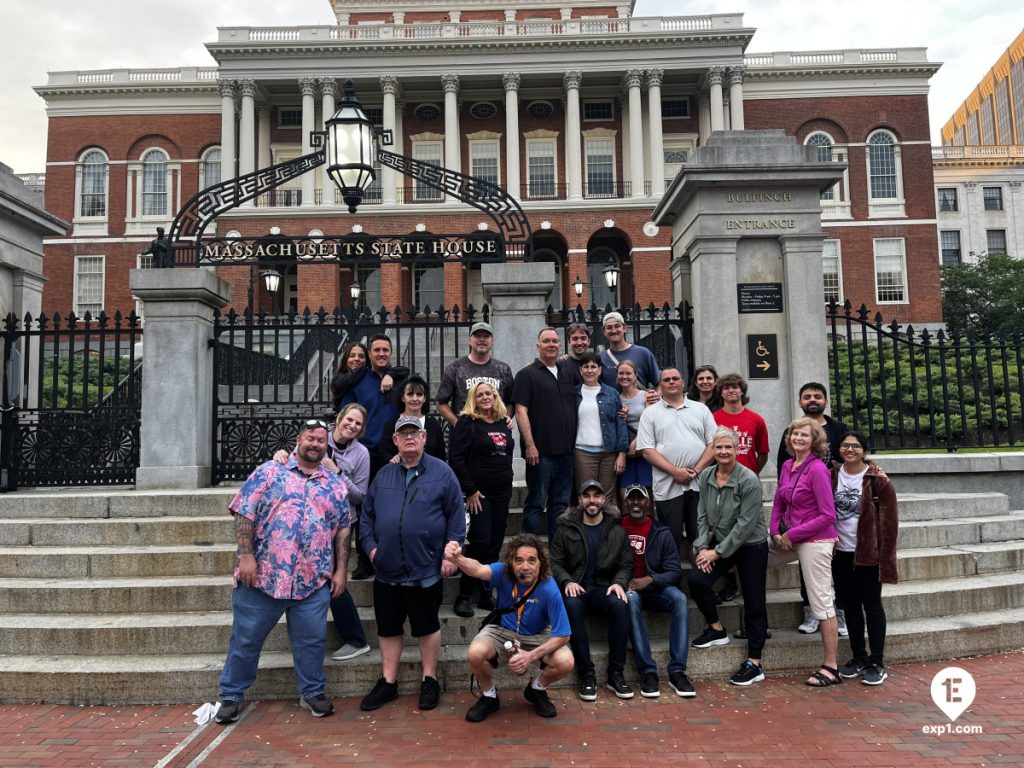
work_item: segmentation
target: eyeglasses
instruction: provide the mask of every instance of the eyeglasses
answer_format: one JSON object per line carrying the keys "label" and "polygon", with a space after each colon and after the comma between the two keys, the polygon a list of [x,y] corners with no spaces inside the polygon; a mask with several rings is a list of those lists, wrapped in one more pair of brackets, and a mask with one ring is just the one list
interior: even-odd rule
{"label": "eyeglasses", "polygon": [[325,429],[329,429],[328,424],[321,420],[317,419],[309,419],[304,422],[303,426],[307,428],[311,428],[318,427]]}
{"label": "eyeglasses", "polygon": [[859,450],[863,450],[863,448],[860,444],[856,443],[844,443],[840,445],[840,449],[850,451]]}

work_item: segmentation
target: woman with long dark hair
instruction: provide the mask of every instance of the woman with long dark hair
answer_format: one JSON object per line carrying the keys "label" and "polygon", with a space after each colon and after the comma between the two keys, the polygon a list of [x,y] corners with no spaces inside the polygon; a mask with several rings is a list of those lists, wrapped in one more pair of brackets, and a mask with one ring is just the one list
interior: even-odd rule
{"label": "woman with long dark hair", "polygon": [[411,374],[402,384],[398,391],[396,404],[399,414],[384,424],[380,446],[381,455],[384,461],[398,461],[398,450],[393,441],[394,430],[398,419],[411,416],[419,419],[427,434],[425,453],[447,462],[447,454],[441,422],[429,416],[429,385],[419,374]]}
{"label": "woman with long dark hair", "polygon": [[686,393],[688,399],[697,401],[707,406],[709,410],[713,413],[721,408],[721,402],[716,393],[718,377],[716,368],[712,365],[706,364],[696,368]]}

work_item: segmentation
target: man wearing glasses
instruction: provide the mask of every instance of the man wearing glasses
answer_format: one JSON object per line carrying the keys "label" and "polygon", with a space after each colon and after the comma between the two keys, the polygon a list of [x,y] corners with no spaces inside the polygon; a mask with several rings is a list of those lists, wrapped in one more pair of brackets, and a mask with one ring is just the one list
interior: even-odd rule
{"label": "man wearing glasses", "polygon": [[408,618],[412,636],[418,638],[423,672],[420,688],[419,708],[426,711],[437,707],[441,690],[435,673],[442,643],[438,615],[443,596],[443,578],[457,573],[454,563],[444,559],[446,545],[463,543],[466,531],[466,514],[460,485],[452,469],[444,462],[425,453],[426,433],[416,416],[404,416],[397,420],[393,437],[400,460],[381,468],[363,499],[360,522],[361,545],[376,570],[373,595],[383,673],[361,704],[362,711],[373,711],[398,697],[399,664],[404,642],[404,624]]}
{"label": "man wearing glasses", "polygon": [[350,523],[346,484],[342,478],[320,465],[328,445],[328,425],[318,420],[309,420],[300,427],[295,454],[284,463],[271,460],[261,465],[252,473],[228,507],[234,515],[238,555],[232,598],[233,625],[225,664],[220,680],[216,722],[224,724],[237,720],[246,690],[255,682],[262,645],[284,613],[302,705],[318,718],[334,713],[333,703],[325,696],[326,676],[323,668],[327,611],[331,597],[341,595],[346,586]]}

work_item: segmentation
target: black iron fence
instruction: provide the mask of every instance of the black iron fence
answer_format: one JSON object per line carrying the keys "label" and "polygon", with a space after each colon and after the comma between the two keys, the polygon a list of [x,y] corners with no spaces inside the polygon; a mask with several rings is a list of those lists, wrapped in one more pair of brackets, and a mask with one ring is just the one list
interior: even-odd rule
{"label": "black iron fence", "polygon": [[918,331],[895,321],[885,324],[880,312],[872,317],[864,305],[854,312],[849,301],[841,306],[831,303],[826,310],[830,336],[831,404],[834,416],[850,427],[869,433],[877,448],[944,448],[952,452],[961,447],[990,447],[1024,442],[1024,415],[1021,408],[1024,391],[1024,339],[1020,333],[994,335],[962,334],[956,331]]}
{"label": "black iron fence", "polygon": [[101,312],[97,317],[69,315],[7,317],[4,323],[3,409],[0,424],[0,490],[43,486],[133,484],[139,461],[139,434],[141,403],[141,357],[137,356],[136,345],[143,339],[140,319],[134,312],[125,318],[118,312],[112,318]]}
{"label": "black iron fence", "polygon": [[454,359],[466,353],[470,326],[476,321],[490,317],[486,304],[480,312],[472,307],[394,309],[356,315],[346,310],[293,313],[286,315],[216,313],[214,321],[214,415],[213,478],[215,482],[245,479],[255,466],[271,457],[277,449],[293,447],[298,422],[308,418],[322,418],[332,410],[330,383],[349,344],[358,340],[367,344],[374,335],[385,334],[391,339],[393,348],[392,364],[407,367],[424,377],[435,394],[445,367]]}
{"label": "black iron fence", "polygon": [[[693,368],[693,329],[692,308],[687,301],[673,307],[666,303],[659,308],[652,303],[645,307],[635,303],[632,307],[613,310],[621,313],[628,329],[627,341],[650,349],[654,355],[660,368],[678,367],[686,381]],[[579,306],[557,310],[550,306],[547,310],[547,324],[563,334],[563,347],[568,351],[568,327],[580,323],[587,325],[591,335],[591,347],[599,352],[608,347],[608,342],[603,332],[602,323],[603,316],[614,309],[609,305],[599,309],[595,304],[588,308]]]}

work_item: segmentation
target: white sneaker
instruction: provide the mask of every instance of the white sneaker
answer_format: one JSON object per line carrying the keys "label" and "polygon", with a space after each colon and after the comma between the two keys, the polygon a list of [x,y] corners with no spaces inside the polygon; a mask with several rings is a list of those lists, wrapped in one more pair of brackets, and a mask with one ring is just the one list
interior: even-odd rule
{"label": "white sneaker", "polygon": [[810,607],[806,606],[804,609],[804,617],[803,622],[798,627],[798,632],[805,634],[811,634],[816,633],[819,629],[819,620],[812,615]]}
{"label": "white sneaker", "polygon": [[371,650],[370,645],[366,644],[361,647],[348,643],[346,643],[331,655],[332,660],[341,661],[352,659],[367,653]]}
{"label": "white sneaker", "polygon": [[837,610],[837,617],[838,633],[839,637],[845,638],[849,637],[849,631],[847,627],[845,614],[845,610]]}

